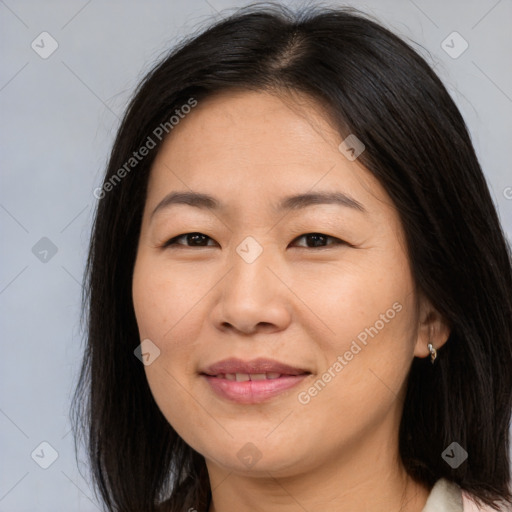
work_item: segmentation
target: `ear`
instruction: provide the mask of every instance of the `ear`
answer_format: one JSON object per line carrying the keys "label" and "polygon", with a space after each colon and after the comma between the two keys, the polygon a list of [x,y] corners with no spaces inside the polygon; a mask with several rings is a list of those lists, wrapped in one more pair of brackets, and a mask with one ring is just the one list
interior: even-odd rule
{"label": "ear", "polygon": [[444,317],[434,308],[428,299],[421,294],[419,306],[419,322],[417,334],[417,339],[414,354],[416,357],[425,358],[429,356],[430,352],[427,344],[432,343],[433,347],[438,350],[447,342],[450,334],[450,328],[448,323]]}

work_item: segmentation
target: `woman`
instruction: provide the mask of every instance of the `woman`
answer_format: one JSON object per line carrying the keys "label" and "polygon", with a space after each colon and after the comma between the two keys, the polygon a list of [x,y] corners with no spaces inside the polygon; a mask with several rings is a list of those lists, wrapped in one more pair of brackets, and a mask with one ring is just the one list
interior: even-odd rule
{"label": "woman", "polygon": [[102,187],[94,191],[99,200],[87,268],[88,343],[75,400],[75,423],[85,433],[95,483],[108,510],[231,511],[431,511],[504,510],[512,504],[508,451],[512,380],[512,277],[510,253],[463,119],[440,80],[408,44],[355,10],[312,9],[297,14],[277,5],[241,10],[180,45],[148,74],[135,94],[119,130]]}

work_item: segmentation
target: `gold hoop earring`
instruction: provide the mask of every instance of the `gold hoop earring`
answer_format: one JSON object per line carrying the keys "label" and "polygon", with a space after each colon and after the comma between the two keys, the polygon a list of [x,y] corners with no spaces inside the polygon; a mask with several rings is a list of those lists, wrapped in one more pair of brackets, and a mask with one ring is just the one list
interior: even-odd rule
{"label": "gold hoop earring", "polygon": [[428,348],[430,352],[431,362],[433,365],[434,363],[434,362],[437,357],[437,350],[433,347],[432,343],[429,342],[428,344]]}

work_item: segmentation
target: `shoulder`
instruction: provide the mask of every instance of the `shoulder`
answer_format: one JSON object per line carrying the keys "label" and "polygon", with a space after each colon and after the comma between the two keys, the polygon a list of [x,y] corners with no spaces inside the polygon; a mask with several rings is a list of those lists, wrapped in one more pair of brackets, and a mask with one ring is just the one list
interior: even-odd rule
{"label": "shoulder", "polygon": [[[454,482],[441,477],[435,484],[432,489],[422,512],[498,512],[486,504],[478,505],[472,494],[464,490]],[[502,508],[501,511],[505,512],[510,509]]]}
{"label": "shoulder", "polygon": [[[473,499],[472,495],[466,492],[467,491],[462,491],[462,495],[463,509],[464,512],[496,512],[496,510],[486,505],[478,505]],[[505,509],[502,510],[505,512]]]}

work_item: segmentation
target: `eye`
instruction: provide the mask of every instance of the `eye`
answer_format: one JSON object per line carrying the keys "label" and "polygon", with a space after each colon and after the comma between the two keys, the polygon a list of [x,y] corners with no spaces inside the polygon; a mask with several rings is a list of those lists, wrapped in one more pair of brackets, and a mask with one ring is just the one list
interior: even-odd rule
{"label": "eye", "polygon": [[[163,246],[165,248],[170,246],[201,247],[215,246],[216,244],[213,239],[202,233],[198,232],[192,232],[179,235],[167,241]],[[306,233],[296,238],[294,242],[301,239],[305,239],[305,244],[296,244],[297,246],[305,248],[310,248],[327,247],[335,245],[351,245],[346,242],[335,237],[334,237],[320,233]],[[334,243],[327,244],[330,240]],[[210,241],[214,243],[211,244],[207,243]]]}
{"label": "eye", "polygon": [[[213,241],[210,237],[201,233],[197,232],[192,232],[179,235],[169,240],[165,243],[163,247],[175,246],[196,247],[204,247],[208,246],[208,240]],[[180,243],[180,240],[185,240],[185,243]],[[189,241],[190,245],[187,245]]]}
{"label": "eye", "polygon": [[[296,238],[295,240],[299,240],[303,238],[306,240],[306,245],[298,244],[300,248],[301,247],[309,248],[322,247],[327,247],[330,245],[341,245],[339,244],[350,245],[344,241],[334,237],[320,233],[306,233]],[[326,243],[330,240],[335,242],[334,243],[328,244]],[[311,243],[311,246],[308,245],[308,242]]]}

